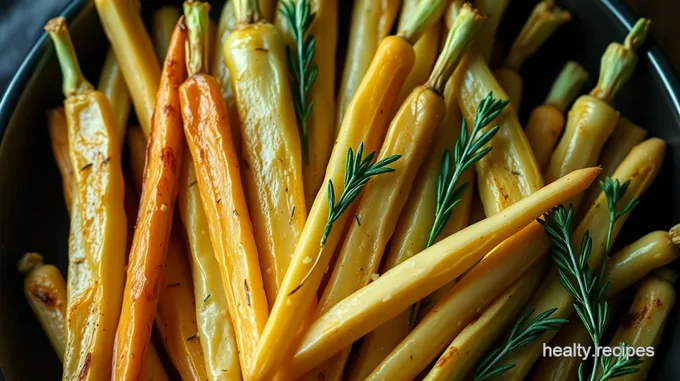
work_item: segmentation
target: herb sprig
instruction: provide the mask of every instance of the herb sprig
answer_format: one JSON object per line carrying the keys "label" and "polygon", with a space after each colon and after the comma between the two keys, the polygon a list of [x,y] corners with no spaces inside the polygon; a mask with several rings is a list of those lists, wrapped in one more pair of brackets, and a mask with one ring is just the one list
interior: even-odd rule
{"label": "herb sprig", "polygon": [[510,101],[494,99],[491,92],[479,103],[475,116],[472,131],[468,136],[467,123],[463,118],[460,136],[456,142],[453,151],[453,161],[449,149],[444,152],[442,159],[441,169],[437,179],[435,219],[428,237],[427,247],[431,246],[447,224],[454,208],[460,202],[462,195],[470,184],[466,183],[456,186],[461,175],[471,166],[481,159],[491,151],[492,147],[483,148],[496,134],[500,127],[496,125],[482,133],[481,130],[498,116]]}
{"label": "herb sprig", "polygon": [[516,365],[510,363],[498,366],[497,365],[507,354],[524,346],[534,341],[544,333],[549,330],[558,330],[561,325],[567,322],[565,319],[549,317],[558,309],[554,308],[537,315],[529,321],[530,316],[533,314],[533,310],[526,313],[520,317],[513,327],[508,338],[502,346],[489,353],[480,363],[476,370],[472,381],[484,381],[504,374],[511,369]]}
{"label": "herb sprig", "polygon": [[363,157],[363,151],[364,147],[363,142],[358,145],[356,156],[351,148],[348,149],[345,168],[344,183],[344,188],[336,204],[335,193],[335,189],[332,180],[328,180],[328,204],[329,212],[326,224],[320,242],[320,251],[311,267],[298,286],[291,291],[288,295],[292,295],[301,288],[311,275],[318,264],[321,256],[321,250],[325,244],[328,237],[335,222],[345,211],[356,198],[371,177],[387,173],[394,172],[394,169],[386,166],[400,159],[401,155],[391,155],[371,164],[375,155],[374,151]]}
{"label": "herb sprig", "polygon": [[[597,275],[589,268],[588,261],[592,248],[592,239],[588,231],[583,234],[578,257],[572,244],[574,212],[572,207],[557,206],[547,213],[544,221],[539,220],[553,244],[551,255],[558,268],[560,282],[575,299],[574,308],[589,334],[595,347],[599,347],[603,336],[609,311],[608,303],[604,299],[609,283],[603,281],[603,266],[599,267],[601,272]],[[609,224],[604,256],[606,257],[611,247],[614,226],[617,220],[625,215],[638,203],[634,198],[619,210],[617,205],[629,187],[630,181],[620,184],[618,180],[607,178],[600,183],[606,197],[609,216]],[[598,351],[595,351],[589,379],[601,381],[637,372],[641,360],[637,357],[628,358],[621,356],[614,359],[610,357],[600,357]],[[579,366],[578,374],[581,381],[585,379],[583,363]],[[597,377],[598,365],[602,369]]]}
{"label": "herb sprig", "polygon": [[304,163],[309,163],[308,130],[307,122],[311,115],[315,102],[307,99],[308,92],[314,84],[318,74],[318,64],[311,65],[315,51],[316,41],[315,36],[309,34],[305,37],[316,13],[311,12],[311,6],[309,0],[297,0],[294,4],[292,0],[282,1],[280,12],[284,19],[292,36],[295,46],[295,53],[288,45],[286,49],[287,57],[293,84],[293,98],[300,134]]}

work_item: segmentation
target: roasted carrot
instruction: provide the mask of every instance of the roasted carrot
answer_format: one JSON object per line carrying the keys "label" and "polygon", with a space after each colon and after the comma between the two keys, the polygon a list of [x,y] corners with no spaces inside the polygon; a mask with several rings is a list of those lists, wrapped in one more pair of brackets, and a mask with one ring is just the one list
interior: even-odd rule
{"label": "roasted carrot", "polygon": [[400,8],[401,0],[389,0],[377,2],[373,0],[354,0],[349,31],[348,43],[336,105],[336,116],[335,133],[339,135],[344,119],[345,113],[361,85],[366,74],[370,72],[375,56],[379,51],[380,44],[389,34]]}
{"label": "roasted carrot", "polygon": [[156,98],[161,75],[159,62],[155,55],[150,53],[154,50],[149,36],[145,28],[135,0],[96,0],[95,4],[103,27],[116,57],[121,59],[118,62],[131,96],[135,111],[145,135],[149,135]]}
{"label": "roasted carrot", "polygon": [[[662,279],[655,276],[650,276],[643,280],[635,294],[630,310],[622,319],[621,324],[610,342],[610,347],[621,345],[625,346],[626,354],[632,357],[631,352],[643,362],[637,367],[638,372],[619,378],[625,381],[640,381],[645,380],[653,361],[655,352],[662,340],[664,329],[675,301],[676,294],[674,284],[674,280]],[[676,274],[672,273],[670,277],[675,278]]]}
{"label": "roasted carrot", "polygon": [[198,327],[198,337],[203,351],[208,378],[213,381],[219,380],[234,381],[242,380],[236,338],[228,307],[227,299],[221,277],[219,263],[216,259],[212,244],[210,240],[209,226],[198,187],[193,159],[188,155],[183,159],[178,200],[178,205],[181,217],[186,230],[188,250],[191,254],[196,320]]}
{"label": "roasted carrot", "polygon": [[[19,271],[25,274],[24,289],[26,298],[48,337],[59,359],[63,361],[65,349],[65,340],[64,333],[67,299],[66,282],[58,268],[52,265],[44,264],[42,257],[36,253],[27,253],[20,260],[18,265]],[[167,381],[168,377],[153,345],[146,349],[141,379],[156,381]]]}
{"label": "roasted carrot", "polygon": [[474,5],[482,15],[486,17],[485,25],[476,43],[476,50],[485,62],[488,64],[491,58],[495,45],[495,41],[496,33],[509,2],[509,0],[475,0]]}
{"label": "roasted carrot", "polygon": [[[600,177],[600,180],[610,175],[627,155],[633,147],[643,141],[647,136],[647,131],[636,125],[626,118],[621,117],[610,138],[604,147],[598,159],[598,164],[602,167],[603,171]],[[601,192],[601,188],[599,186],[593,186],[584,194],[579,213],[581,215],[587,211]]]}
{"label": "roasted carrot", "polygon": [[97,88],[106,96],[110,103],[116,121],[117,131],[119,137],[122,144],[126,129],[130,111],[131,103],[130,96],[119,65],[114,54],[113,50],[109,50],[105,59],[104,65],[102,69]]}
{"label": "roasted carrot", "polygon": [[[215,44],[209,67],[210,73],[219,83],[225,104],[229,115],[232,139],[237,150],[240,152],[241,145],[240,130],[240,122],[230,78],[230,73],[224,61],[223,45],[236,24],[236,17],[234,9],[236,1],[228,1],[223,6],[220,16],[216,32]],[[276,5],[276,1],[272,0],[260,0],[258,1],[261,12],[266,19],[271,20],[274,14],[274,9]]]}
{"label": "roasted carrot", "polygon": [[62,184],[62,190],[67,210],[70,215],[73,196],[74,175],[69,156],[68,141],[68,128],[64,109],[60,107],[46,112],[46,116],[48,124],[48,129],[53,155],[58,168],[61,174]]}
{"label": "roasted carrot", "polygon": [[141,356],[149,342],[151,327],[155,315],[162,275],[168,249],[178,185],[178,171],[181,164],[182,146],[182,122],[179,110],[179,85],[186,76],[186,68],[182,63],[185,57],[184,46],[186,38],[186,31],[181,20],[175,28],[165,63],[157,97],[150,137],[147,150],[142,193],[140,198],[138,219],[129,259],[122,310],[116,333],[113,367],[113,377],[118,380],[137,380],[140,374]]}
{"label": "roasted carrot", "polygon": [[208,19],[206,3],[190,3],[185,11],[189,22],[191,54],[187,55],[190,77],[180,88],[182,116],[189,150],[193,158],[203,206],[206,212],[211,239],[221,274],[222,281],[236,334],[242,372],[247,376],[250,363],[258,340],[267,318],[268,311],[254,236],[239,172],[239,162],[230,134],[229,121],[218,83],[205,72],[207,46],[204,34]]}
{"label": "roasted carrot", "polygon": [[[544,174],[545,181],[552,181],[576,168],[595,165],[602,148],[618,123],[618,113],[610,104],[616,95],[632,74],[637,62],[636,50],[643,43],[648,31],[649,21],[645,19],[640,19],[627,36],[624,44],[614,43],[610,44],[602,57],[600,74],[597,86],[587,95],[579,97],[570,110],[564,134],[551,157],[550,164]],[[574,159],[567,160],[568,156]],[[573,205],[579,204],[576,200]]]}
{"label": "roasted carrot", "polygon": [[544,103],[534,108],[531,112],[525,128],[526,135],[540,169],[545,170],[549,162],[555,146],[562,133],[565,122],[564,112],[568,106],[576,97],[581,87],[588,77],[587,72],[577,63],[573,61],[568,61],[554,82]]}
{"label": "roasted carrot", "polygon": [[443,352],[425,378],[425,381],[466,379],[465,377],[479,360],[495,342],[505,329],[511,325],[523,306],[530,298],[533,292],[540,282],[548,261],[544,259],[535,265],[518,281],[500,295],[486,307],[480,318],[474,320],[463,329]]}
{"label": "roasted carrot", "polygon": [[[401,106],[406,100],[415,88],[424,84],[428,79],[435,63],[440,45],[440,38],[442,26],[442,21],[437,21],[428,29],[424,33],[414,45],[415,59],[414,65],[403,85],[395,102],[395,106],[391,112],[392,119],[395,116]],[[403,0],[397,30],[403,29],[417,6],[423,0]],[[448,30],[441,42],[443,44],[448,34]]]}
{"label": "roasted carrot", "polygon": [[506,209],[504,213],[496,215],[456,233],[396,266],[373,282],[350,295],[316,320],[302,339],[294,358],[294,369],[309,369],[325,360],[373,329],[392,318],[428,294],[454,279],[477,262],[494,247],[520,230],[553,205],[563,202],[586,188],[599,172],[597,167],[577,171],[543,188]]}
{"label": "roasted carrot", "polygon": [[[196,307],[194,300],[191,273],[178,233],[182,231],[179,223],[175,223],[169,240],[165,265],[163,272],[162,283],[159,290],[158,304],[156,309],[155,322],[163,343],[172,363],[183,379],[206,379],[206,374],[205,360],[201,346],[202,342],[199,335],[195,311]],[[143,182],[146,151],[146,140],[140,128],[132,127],[128,136],[128,142],[133,181],[136,195],[141,195]]]}
{"label": "roasted carrot", "polygon": [[[306,206],[310,208],[324,179],[326,168],[335,138],[334,128],[328,128],[334,125],[335,115],[335,54],[337,42],[338,0],[284,0],[280,2],[282,8],[277,14],[276,24],[281,31],[297,64],[296,68],[303,73],[295,75],[311,79],[312,71],[315,75],[310,89],[299,88],[306,85],[299,79],[296,84],[298,88],[293,94],[297,94],[298,102],[305,100],[303,107],[311,107],[311,114],[301,116],[298,110],[298,123],[302,133],[303,165],[302,167]],[[305,41],[311,41],[315,41],[312,50],[307,44],[307,50],[313,52],[307,71],[300,63],[306,59],[302,56],[305,46]],[[291,16],[300,14],[308,6],[311,23],[307,26],[299,25],[301,19],[295,20]],[[302,35],[296,37],[297,30],[303,31]],[[305,29],[308,35],[304,36]]]}
{"label": "roasted carrot", "polygon": [[[315,315],[320,316],[344,298],[370,282],[377,273],[383,252],[395,229],[397,220],[408,198],[417,172],[429,149],[432,138],[444,119],[446,108],[443,93],[449,78],[482,24],[483,18],[467,5],[461,12],[449,35],[447,42],[427,82],[423,85],[416,87],[402,105],[391,123],[377,160],[382,160],[393,155],[401,155],[400,160],[393,165],[394,173],[379,177],[369,182],[354,215],[364,223],[351,224],[339,251],[331,276],[321,299]],[[315,375],[319,368],[327,369],[336,367],[343,370],[350,351],[349,347],[312,371]],[[370,218],[377,215],[383,218]]]}
{"label": "roasted carrot", "polygon": [[519,71],[525,60],[536,52],[545,41],[554,33],[557,28],[571,19],[571,14],[555,5],[553,0],[541,0],[534,8],[514,42],[508,54],[502,67],[496,69],[494,73],[497,79],[508,95],[511,102],[514,106],[516,110],[520,109],[523,87],[523,81]]}
{"label": "roasted carrot", "polygon": [[[529,225],[493,249],[474,267],[457,282],[450,291],[439,300],[420,321],[403,341],[398,344],[372,372],[368,380],[389,379],[398,375],[416,375],[438,356],[466,326],[470,322],[490,303],[514,283],[519,284],[528,280],[521,278],[523,274],[544,257],[547,240],[543,235],[542,227],[537,222]],[[450,324],[453,320],[457,324]]]}
{"label": "roasted carrot", "polygon": [[[528,141],[512,107],[507,107],[492,125],[499,125],[500,129],[489,144],[493,148],[491,152],[475,164],[478,180],[478,190],[487,216],[493,215],[532,193],[543,186],[543,178]],[[488,67],[480,57],[468,55],[456,71],[455,76],[458,103],[461,109],[463,117],[467,119],[469,126],[473,126],[473,120],[479,102],[490,93],[497,99],[508,99],[507,95],[497,82]]]}
{"label": "roasted carrot", "polygon": [[[74,171],[73,199],[69,245],[68,305],[66,311],[66,348],[64,356],[64,379],[100,380],[110,378],[113,340],[121,303],[121,293],[124,277],[126,220],[123,203],[124,187],[121,165],[119,138],[109,102],[102,93],[94,90],[92,86],[83,76],[63,17],[49,20],[45,28],[53,40],[63,75],[64,106],[68,128],[69,154]],[[106,199],[106,204],[99,205],[98,199]]]}
{"label": "roasted carrot", "polygon": [[[661,139],[651,138],[635,147],[619,166],[611,177],[622,183],[631,180],[630,184],[625,194],[620,201],[622,205],[634,198],[638,199],[646,191],[658,174],[664,157],[665,144]],[[604,193],[600,195],[573,234],[573,242],[580,242],[584,233],[588,231],[593,243],[588,263],[591,268],[597,268],[603,259],[608,229],[609,214]],[[554,308],[558,309],[550,316],[558,318],[567,318],[573,309],[571,294],[564,288],[559,279],[557,268],[552,268],[543,280],[537,292],[523,311],[544,311]],[[524,377],[541,353],[542,345],[556,335],[556,331],[548,331],[529,344],[511,353],[502,363],[514,363],[516,365],[501,378],[508,379],[515,379]],[[612,235],[612,243],[629,215],[629,213],[617,220]]]}
{"label": "roasted carrot", "polygon": [[[420,170],[404,210],[399,217],[394,233],[387,248],[386,256],[381,266],[381,274],[416,254],[426,247],[429,233],[434,221],[436,205],[435,199],[437,179],[441,171],[441,164],[443,155],[459,137],[462,117],[456,102],[454,84],[450,80],[444,91],[444,99],[446,103],[446,114],[444,120],[435,133],[434,146]],[[393,319],[383,324],[363,338],[355,358],[348,371],[349,379],[365,379],[370,373],[408,334],[415,325],[416,316],[421,309],[414,305]],[[473,191],[466,191],[455,208],[451,217],[439,237],[445,238],[467,226],[469,218]],[[470,168],[460,177],[460,183],[474,184],[474,168]],[[433,304],[445,290],[441,289],[424,299],[423,304]]]}
{"label": "roasted carrot", "polygon": [[223,44],[225,61],[229,70],[241,127],[243,161],[241,168],[252,223],[263,270],[262,274],[269,304],[273,304],[306,219],[306,210],[302,170],[302,154],[294,104],[288,81],[288,74],[284,40],[276,27],[263,19],[256,2],[248,0],[236,0],[237,25]]}
{"label": "roasted carrot", "polygon": [[[326,172],[325,185],[332,181],[337,195],[342,194],[348,149],[356,149],[361,143],[366,152],[375,152],[382,143],[389,122],[386,110],[392,109],[395,98],[414,62],[413,42],[440,17],[446,5],[446,1],[428,0],[420,4],[408,26],[397,36],[389,37],[383,40],[368,72],[347,110],[343,124],[335,144]],[[322,276],[341,237],[342,229],[352,214],[354,207],[350,206],[333,222],[337,227],[324,234],[330,210],[328,203],[328,188],[322,186],[311,208],[300,239],[295,248],[295,253],[284,279],[258,347],[253,369],[255,379],[267,379],[273,375],[289,353],[293,350],[297,327],[300,327],[314,301]],[[325,236],[324,245],[320,244]]]}
{"label": "roasted carrot", "polygon": [[156,53],[157,57],[161,62],[165,60],[174,27],[179,19],[182,15],[180,10],[176,7],[172,6],[164,6],[154,12],[151,18],[151,37]]}
{"label": "roasted carrot", "polygon": [[66,283],[58,268],[54,265],[44,264],[42,256],[36,253],[26,253],[20,260],[18,264],[19,271],[24,274],[24,293],[29,305],[38,319],[59,359],[63,361],[65,350],[65,332],[64,327],[66,326],[65,313],[67,301],[66,288]]}

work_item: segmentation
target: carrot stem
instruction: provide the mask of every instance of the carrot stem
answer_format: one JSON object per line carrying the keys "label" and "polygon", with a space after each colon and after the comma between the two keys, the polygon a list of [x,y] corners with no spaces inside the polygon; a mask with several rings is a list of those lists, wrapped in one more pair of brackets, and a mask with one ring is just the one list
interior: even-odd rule
{"label": "carrot stem", "polygon": [[186,50],[186,60],[188,76],[192,76],[199,73],[208,73],[209,38],[208,37],[210,5],[206,2],[194,1],[186,1],[183,6],[188,32]]}
{"label": "carrot stem", "polygon": [[53,41],[62,73],[63,79],[63,92],[66,97],[79,94],[86,91],[94,89],[91,83],[86,80],[79,66],[78,60],[64,17],[57,17],[48,21],[44,28],[49,34]]}

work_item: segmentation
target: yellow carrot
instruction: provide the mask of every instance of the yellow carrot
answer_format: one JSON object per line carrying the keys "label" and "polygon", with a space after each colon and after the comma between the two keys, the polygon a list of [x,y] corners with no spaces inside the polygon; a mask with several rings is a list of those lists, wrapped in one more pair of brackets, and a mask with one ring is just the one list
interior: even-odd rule
{"label": "yellow carrot", "polygon": [[[34,253],[27,253],[20,260],[18,266],[20,271],[25,274],[24,289],[26,298],[48,337],[59,359],[63,361],[65,349],[65,340],[64,333],[67,299],[66,283],[58,268],[52,265],[43,264],[41,255]],[[141,376],[141,380],[162,381],[169,380],[156,351],[153,345],[149,345],[144,355],[144,363]]]}
{"label": "yellow carrot", "polygon": [[[624,44],[613,43],[609,45],[602,58],[599,80],[597,86],[587,95],[579,97],[573,105],[568,118],[564,134],[551,158],[550,164],[544,175],[546,181],[551,181],[576,168],[595,164],[602,148],[618,123],[618,113],[610,104],[616,95],[632,74],[637,62],[636,50],[643,42],[646,37],[650,21],[641,18],[627,36]],[[565,161],[569,156],[573,159]],[[569,161],[570,165],[563,165]]]}
{"label": "yellow carrot", "polygon": [[[487,216],[493,215],[531,194],[543,186],[543,177],[537,164],[528,141],[512,107],[506,107],[504,111],[491,125],[499,125],[500,129],[489,144],[493,148],[490,153],[475,164],[478,180],[478,189]],[[474,125],[473,120],[479,102],[491,92],[496,99],[508,99],[504,91],[497,82],[487,66],[481,58],[469,55],[455,72],[458,90],[457,99],[463,115],[467,120],[469,128]]]}
{"label": "yellow carrot", "polygon": [[373,0],[355,0],[352,9],[352,16],[349,31],[348,43],[339,91],[337,96],[335,134],[339,134],[344,120],[344,116],[351,102],[361,86],[364,77],[369,73],[374,59],[384,38],[388,36],[399,11],[401,0],[389,0],[377,2]]}
{"label": "yellow carrot", "polygon": [[[108,379],[111,375],[112,351],[116,326],[120,310],[124,278],[126,221],[123,203],[124,197],[124,185],[121,166],[120,145],[110,104],[103,93],[94,90],[92,86],[83,76],[64,19],[58,18],[49,21],[45,28],[53,40],[62,71],[65,100],[64,105],[68,130],[70,162],[74,169],[73,202],[71,209],[71,227],[69,239],[69,260],[66,317],[66,338],[63,379],[96,380]],[[99,199],[107,200],[104,204],[94,201]]]}
{"label": "yellow carrot", "polygon": [[568,106],[578,94],[579,90],[588,77],[587,73],[577,62],[569,61],[564,67],[553,84],[549,93],[544,103],[534,108],[531,112],[525,128],[525,132],[540,169],[545,170],[549,162],[555,146],[562,133],[565,122],[564,112]]}
{"label": "yellow carrot", "polygon": [[273,304],[307,217],[302,170],[302,151],[291,90],[288,84],[288,74],[284,41],[277,28],[263,19],[256,3],[248,0],[236,0],[237,25],[224,43],[223,50],[230,75],[240,122],[242,141],[242,173],[261,264],[263,271],[262,275],[269,304]]}
{"label": "yellow carrot", "polygon": [[154,50],[149,36],[142,21],[138,6],[134,0],[96,0],[95,4],[103,27],[116,57],[121,59],[118,62],[131,96],[135,111],[145,135],[149,135],[155,103],[161,75],[159,62],[155,55],[150,53]]}
{"label": "yellow carrot", "polygon": [[[655,352],[662,340],[664,328],[674,304],[676,295],[674,282],[651,276],[642,281],[637,291],[630,309],[622,319],[621,325],[610,342],[610,347],[621,345],[625,346],[627,356],[633,352],[642,360],[642,364],[635,367],[639,369],[638,372],[619,378],[624,381],[640,381],[645,380],[653,361]],[[673,277],[678,276],[673,273]]]}
{"label": "yellow carrot", "polygon": [[[631,180],[630,184],[620,203],[624,205],[634,198],[638,199],[647,190],[658,174],[664,157],[665,144],[661,139],[651,138],[635,147],[619,166],[611,177],[622,183]],[[580,242],[585,231],[589,232],[593,243],[588,262],[591,268],[597,268],[603,259],[608,229],[609,215],[606,205],[606,195],[601,194],[583,220],[575,230],[572,237],[574,242]],[[557,271],[554,267],[542,282],[537,292],[524,310],[545,311],[552,308],[558,308],[551,317],[562,318],[567,318],[573,309],[571,294],[566,290],[559,280]],[[503,362],[516,364],[513,368],[500,378],[505,379],[515,379],[524,377],[534,362],[541,355],[542,344],[547,342],[555,335],[556,331],[548,331],[536,340],[510,354]],[[612,235],[612,243],[629,215],[628,213],[617,220]]]}
{"label": "yellow carrot", "polygon": [[[307,30],[307,39],[314,38],[315,44],[313,56],[310,62],[310,69],[316,67],[315,79],[310,89],[297,91],[306,93],[306,106],[313,104],[310,115],[306,118],[305,125],[299,119],[300,128],[304,130],[306,135],[303,150],[303,178],[305,194],[306,206],[310,208],[318,191],[322,184],[335,137],[334,128],[328,128],[334,125],[335,115],[335,54],[337,42],[338,0],[283,0],[281,4],[286,4],[290,7],[299,7],[299,1],[304,1],[309,4],[313,19]],[[276,22],[292,52],[297,52],[305,40],[294,41],[290,25],[281,16],[283,12],[278,12]]]}
{"label": "yellow carrot", "polygon": [[[393,233],[399,216],[408,198],[417,172],[429,149],[432,137],[444,118],[446,106],[443,95],[445,86],[453,71],[482,24],[483,18],[468,6],[463,8],[454,26],[449,33],[446,45],[426,83],[414,89],[398,111],[389,128],[377,160],[382,161],[394,155],[401,155],[400,160],[393,165],[394,173],[378,177],[367,184],[360,202],[354,214],[363,223],[351,224],[339,252],[328,283],[320,300],[316,315],[321,315],[345,297],[368,283],[377,273],[384,249]],[[349,346],[340,353],[319,367],[343,369],[350,350]],[[322,370],[317,369],[310,371],[315,374]],[[379,220],[370,216],[383,216]]]}
{"label": "yellow carrot", "polygon": [[553,205],[563,202],[584,189],[600,171],[597,167],[577,171],[545,187],[526,198],[507,208],[503,213],[491,217],[450,236],[395,267],[371,283],[344,299],[315,321],[302,339],[294,359],[294,369],[307,370],[325,360],[352,342],[388,320],[394,317],[414,303],[433,291],[456,278],[478,261],[491,249],[520,230],[540,215],[540,211],[546,211]]}
{"label": "yellow carrot", "polygon": [[480,317],[469,324],[458,334],[451,344],[447,347],[423,381],[450,380],[466,379],[465,377],[507,327],[512,324],[523,306],[529,299],[543,276],[548,260],[542,260],[526,273],[513,285],[500,295],[481,313]]}
{"label": "yellow carrot", "polygon": [[503,66],[495,71],[495,75],[499,83],[503,86],[516,110],[519,110],[523,87],[523,80],[519,73],[521,67],[525,60],[536,52],[540,47],[554,32],[558,27],[571,19],[571,14],[555,5],[553,0],[543,0],[536,5],[510,49]]}
{"label": "yellow carrot", "polygon": [[[420,5],[411,22],[402,32],[401,36],[388,37],[382,42],[370,68],[348,109],[329,162],[324,183],[333,182],[336,195],[342,195],[348,149],[356,149],[362,142],[365,152],[372,152],[380,147],[389,122],[386,110],[391,110],[398,92],[414,61],[413,42],[442,15],[446,2],[438,0],[425,0]],[[328,187],[322,187],[315,200],[285,277],[259,344],[253,372],[256,379],[269,379],[293,348],[297,328],[301,325],[315,298],[322,276],[341,237],[342,228],[353,213],[353,207],[349,206],[334,222],[336,228],[329,231],[324,244],[320,245],[329,216]]]}

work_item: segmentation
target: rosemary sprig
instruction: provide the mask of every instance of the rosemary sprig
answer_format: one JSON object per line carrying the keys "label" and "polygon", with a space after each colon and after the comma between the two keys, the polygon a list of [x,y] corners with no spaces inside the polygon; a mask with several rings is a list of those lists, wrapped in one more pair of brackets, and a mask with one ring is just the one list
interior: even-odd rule
{"label": "rosemary sprig", "polygon": [[502,346],[489,353],[481,362],[477,368],[472,381],[484,381],[502,375],[515,366],[515,364],[507,364],[496,366],[507,354],[526,345],[535,340],[548,330],[558,330],[561,325],[568,321],[564,319],[549,317],[558,309],[554,308],[543,312],[529,321],[529,317],[533,314],[533,310],[522,315],[515,324],[512,329],[508,338]]}
{"label": "rosemary sprig", "polygon": [[435,219],[428,237],[427,247],[431,246],[447,224],[454,208],[460,201],[462,196],[469,184],[466,183],[456,186],[459,179],[463,172],[482,158],[491,151],[492,147],[483,148],[495,135],[499,129],[498,124],[482,133],[481,130],[498,116],[510,101],[494,99],[491,92],[480,103],[476,111],[472,131],[468,136],[467,123],[463,118],[460,136],[454,146],[452,160],[450,151],[446,150],[443,155],[441,169],[437,179]]}
{"label": "rosemary sprig", "polygon": [[386,173],[394,172],[394,169],[386,166],[400,159],[401,155],[391,155],[371,164],[375,155],[374,151],[370,153],[363,159],[363,142],[358,145],[356,156],[351,147],[348,150],[345,167],[344,188],[339,198],[336,203],[334,186],[332,180],[328,180],[328,205],[329,211],[327,221],[320,242],[320,250],[314,262],[305,276],[298,286],[291,291],[288,295],[292,295],[301,288],[311,275],[318,264],[321,256],[321,252],[335,222],[357,197],[371,177]]}
{"label": "rosemary sprig", "polygon": [[[608,282],[602,283],[602,265],[598,276],[588,266],[588,261],[592,248],[592,240],[588,231],[584,232],[578,257],[572,245],[573,221],[574,214],[572,207],[557,206],[545,215],[545,221],[539,221],[554,244],[551,255],[558,268],[559,278],[562,284],[575,299],[574,308],[592,339],[595,348],[599,347],[603,336],[609,311],[607,302],[602,300],[608,287]],[[618,180],[607,178],[600,183],[606,198],[610,218],[604,256],[605,258],[610,250],[614,226],[617,220],[626,214],[637,204],[637,200],[633,199],[621,209],[617,210],[617,205],[625,193],[629,185],[630,181],[620,184]],[[592,370],[588,379],[602,381],[615,377],[622,372],[635,372],[638,358],[632,357],[628,359],[622,356],[615,359],[601,357],[595,350]],[[583,362],[579,367],[579,380],[585,380]],[[598,364],[601,368],[601,375],[597,377]]]}
{"label": "rosemary sprig", "polygon": [[307,122],[313,109],[315,101],[308,102],[307,95],[318,76],[318,64],[311,65],[315,51],[316,39],[312,34],[305,36],[315,16],[311,11],[311,6],[309,0],[297,0],[294,4],[292,0],[282,2],[280,11],[289,29],[295,44],[295,53],[288,45],[286,51],[293,84],[293,99],[299,128],[304,161],[309,164],[309,154]]}

